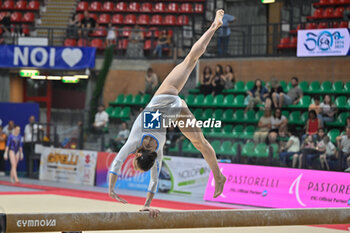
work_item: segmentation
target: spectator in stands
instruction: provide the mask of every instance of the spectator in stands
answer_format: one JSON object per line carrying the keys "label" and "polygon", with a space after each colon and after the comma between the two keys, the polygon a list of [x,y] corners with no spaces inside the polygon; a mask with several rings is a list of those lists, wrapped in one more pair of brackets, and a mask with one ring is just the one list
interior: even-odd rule
{"label": "spectator in stands", "polygon": [[320,121],[317,117],[316,111],[314,110],[310,110],[309,113],[308,119],[306,123],[305,134],[303,137],[303,139],[308,135],[315,135],[318,131],[318,130],[321,126],[321,119]]}
{"label": "spectator in stands", "polygon": [[307,135],[303,141],[301,148],[301,151],[302,153],[298,155],[293,158],[293,164],[299,162],[299,164],[298,168],[302,168],[303,166],[303,158],[306,158],[308,154],[311,154],[315,153],[316,147],[314,140],[312,136],[313,135]]}
{"label": "spectator in stands", "polygon": [[346,134],[337,139],[337,144],[339,149],[339,153],[338,158],[343,158],[345,159],[347,164],[347,168],[346,171],[349,171],[350,165],[350,126],[346,127]]}
{"label": "spectator in stands", "polygon": [[95,115],[95,120],[93,124],[93,128],[94,132],[98,133],[102,133],[104,128],[106,128],[108,124],[109,118],[108,114],[107,113],[103,104],[100,104],[98,108],[98,112]]}
{"label": "spectator in stands", "polygon": [[120,149],[125,143],[128,137],[129,137],[130,131],[126,122],[123,122],[121,125],[121,129],[118,133],[116,138],[110,140],[110,147],[114,152],[118,152]]}
{"label": "spectator in stands", "polygon": [[167,152],[169,148],[171,148],[175,147],[177,143],[179,138],[180,138],[181,134],[178,128],[176,128],[172,125],[169,125],[171,126],[167,128],[166,140],[165,145],[165,149]]}
{"label": "spectator in stands", "polygon": [[321,110],[321,119],[323,123],[330,122],[334,121],[334,117],[337,112],[337,107],[332,102],[330,95],[326,94],[324,97],[324,101],[320,104]]}
{"label": "spectator in stands", "polygon": [[225,13],[222,20],[223,22],[222,26],[218,29],[218,36],[217,45],[218,55],[220,56],[224,56],[228,54],[228,47],[229,39],[231,32],[230,28],[229,27],[229,23],[230,23],[234,22],[235,18],[234,16]]}
{"label": "spectator in stands", "polygon": [[211,86],[212,78],[212,70],[209,66],[205,66],[203,72],[200,76],[200,92],[205,95],[211,94],[212,92],[212,84]]}
{"label": "spectator in stands", "polygon": [[273,109],[279,106],[275,106],[272,100],[272,96],[275,92],[278,95],[284,92],[282,87],[277,79],[278,78],[272,77],[270,82],[269,89],[269,93],[265,101],[265,108]]}
{"label": "spectator in stands", "polygon": [[313,150],[309,151],[306,155],[306,164],[308,168],[312,168],[312,165],[313,161],[321,155],[325,153],[326,149],[326,146],[323,139],[324,139],[325,133],[323,128],[319,128],[317,133],[316,136],[316,146],[315,150]]}
{"label": "spectator in stands", "polygon": [[332,142],[330,140],[328,136],[324,136],[323,140],[325,145],[325,152],[321,154],[319,158],[320,160],[321,168],[324,169],[330,170],[329,163],[328,165],[328,160],[337,160],[336,155],[336,148]]}
{"label": "spectator in stands", "polygon": [[97,25],[96,20],[93,18],[89,16],[89,12],[88,11],[84,11],[84,17],[81,21],[80,26],[80,31],[79,29],[78,34],[81,38],[81,36],[87,37],[93,30]]}
{"label": "spectator in stands", "polygon": [[107,36],[106,38],[106,42],[107,46],[111,46],[111,45],[115,44],[116,40],[116,33],[115,28],[111,25],[113,24],[109,23],[108,28]]}
{"label": "spectator in stands", "polygon": [[8,137],[11,133],[12,135],[12,132],[15,126],[15,124],[13,120],[10,120],[7,125],[3,128],[3,131]]}
{"label": "spectator in stands", "polygon": [[147,73],[146,71],[145,82],[145,94],[153,95],[157,88],[159,84],[158,78],[156,73],[154,72],[152,68],[148,68]]}
{"label": "spectator in stands", "polygon": [[163,53],[163,49],[171,47],[170,46],[170,42],[171,44],[170,37],[166,30],[162,30],[158,38],[156,46],[154,51],[154,55],[158,54],[157,55],[159,58],[162,57]]}
{"label": "spectator in stands", "polygon": [[224,77],[225,85],[225,89],[232,89],[234,87],[235,79],[235,74],[233,69],[230,65],[226,65],[225,68]]}
{"label": "spectator in stands", "polygon": [[271,110],[269,109],[265,109],[264,115],[261,117],[258,123],[258,131],[257,129],[254,133],[253,139],[255,143],[261,143],[259,142],[265,143],[268,135],[268,133],[271,128]]}
{"label": "spectator in stands", "polygon": [[[38,140],[38,135],[40,131],[43,131],[42,127],[37,124],[35,120],[35,116],[30,116],[29,119],[29,123],[25,126],[24,133],[24,137],[23,150],[26,160],[26,165],[27,163],[28,165],[31,152],[32,149],[34,149],[34,142],[35,144]],[[40,139],[40,134],[39,137]]]}
{"label": "spectator in stands", "polygon": [[320,119],[322,118],[321,115],[322,109],[320,103],[320,96],[317,95],[313,97],[314,103],[311,103],[309,106],[308,111],[314,110],[316,113],[318,118]]}
{"label": "spectator in stands", "polygon": [[77,37],[77,33],[78,29],[79,28],[81,23],[77,14],[74,14],[70,19],[68,24],[67,33],[67,38],[75,38]]}
{"label": "spectator in stands", "polygon": [[5,16],[2,19],[0,23],[2,28],[3,32],[2,36],[4,39],[5,44],[10,44],[11,42],[11,12],[9,11],[7,11]]}
{"label": "spectator in stands", "polygon": [[282,113],[281,109],[277,108],[278,109],[275,109],[274,113],[271,119],[271,129],[269,132],[269,137],[268,135],[269,143],[274,143],[277,141],[277,137],[279,136],[284,137],[286,133],[287,129],[288,120]]}
{"label": "spectator in stands", "polygon": [[268,91],[266,87],[264,87],[261,80],[260,79],[256,79],[253,87],[251,90],[247,91],[249,98],[248,104],[245,110],[246,113],[249,110],[254,108],[255,106],[263,103],[268,95]]}
{"label": "spectator in stands", "polygon": [[287,142],[284,146],[281,147],[281,151],[279,154],[280,159],[281,163],[281,166],[287,166],[288,160],[289,162],[290,157],[293,157],[293,165],[292,163],[293,168],[296,167],[296,160],[294,160],[294,157],[298,157],[300,152],[300,141],[298,137],[296,136],[296,132],[295,128],[290,128],[287,133],[289,137],[288,141]]}
{"label": "spectator in stands", "polygon": [[223,67],[219,64],[217,64],[215,68],[215,73],[213,77],[212,76],[212,81],[211,83],[214,95],[216,95],[221,94],[224,89],[225,82],[224,79]]}
{"label": "spectator in stands", "polygon": [[128,43],[126,52],[126,56],[129,57],[138,58],[142,58],[144,55],[143,51],[144,52],[143,48],[144,44],[143,43],[144,37],[143,33],[140,29],[139,25],[135,25],[135,26],[131,32],[128,39]]}
{"label": "spectator in stands", "polygon": [[292,105],[294,105],[298,104],[300,100],[303,96],[303,92],[302,92],[301,88],[298,87],[298,78],[296,77],[294,77],[291,79],[292,87],[288,92],[287,94],[281,93],[277,94],[279,93],[276,92],[272,94],[272,99],[275,106],[276,107],[282,108],[283,105],[287,105],[286,106],[294,104]]}
{"label": "spectator in stands", "polygon": [[4,154],[6,146],[7,135],[3,132],[3,129],[1,125],[0,126],[0,176],[4,176],[5,175],[5,171]]}

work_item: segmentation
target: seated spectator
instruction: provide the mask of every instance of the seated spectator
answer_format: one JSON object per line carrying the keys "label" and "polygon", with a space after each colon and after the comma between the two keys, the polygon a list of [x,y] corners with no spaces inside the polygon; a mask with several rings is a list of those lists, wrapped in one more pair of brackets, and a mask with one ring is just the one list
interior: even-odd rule
{"label": "seated spectator", "polygon": [[324,139],[325,133],[323,128],[319,128],[316,137],[316,146],[315,150],[309,150],[307,154],[306,155],[306,162],[307,168],[312,168],[312,165],[313,161],[321,155],[325,153],[326,149],[326,146],[323,139]]}
{"label": "seated spectator", "polygon": [[305,139],[306,135],[315,135],[318,131],[318,130],[321,126],[321,120],[318,119],[315,110],[311,110],[308,115],[308,119],[306,123],[305,132],[305,136],[304,134],[303,139]]}
{"label": "seated spectator", "polygon": [[303,96],[303,92],[302,91],[298,86],[298,78],[296,77],[294,77],[291,79],[292,87],[288,92],[287,94],[281,93],[277,94],[279,93],[276,92],[272,94],[272,99],[275,107],[283,108],[281,107],[284,105],[286,106],[294,104],[292,105],[294,105],[298,104],[300,100]]}
{"label": "seated spectator", "polygon": [[135,26],[131,32],[128,39],[128,43],[126,52],[126,56],[129,57],[139,58],[144,56],[144,52],[143,48],[144,44],[143,42],[144,38],[143,32],[140,29],[139,25],[135,25]]}
{"label": "seated spectator", "polygon": [[79,28],[81,23],[77,14],[74,14],[69,21],[67,31],[67,38],[75,38],[77,37],[77,33],[78,29]]}
{"label": "seated spectator", "polygon": [[275,109],[274,113],[271,119],[271,129],[269,132],[269,143],[274,143],[277,141],[277,137],[279,136],[284,137],[287,129],[288,120],[282,113],[281,109],[277,108],[278,109]]}
{"label": "seated spectator", "polygon": [[145,82],[145,94],[153,95],[157,88],[159,84],[157,74],[154,72],[152,68],[148,68],[147,73],[146,71]]}
{"label": "seated spectator", "polygon": [[346,134],[337,139],[337,144],[339,149],[339,153],[338,158],[346,160],[347,167],[346,171],[349,171],[350,169],[350,127],[347,127],[346,130]]}
{"label": "seated spectator", "polygon": [[324,169],[330,170],[329,163],[328,165],[328,160],[337,160],[336,155],[336,148],[332,142],[330,140],[328,136],[324,136],[323,140],[325,145],[325,152],[320,155],[320,160],[321,168]]}
{"label": "seated spectator", "polygon": [[200,76],[200,92],[205,95],[211,94],[212,92],[212,87],[211,83],[212,79],[212,70],[209,66],[205,66],[203,72]]}
{"label": "seated spectator", "polygon": [[224,79],[224,75],[222,66],[219,64],[217,64],[215,68],[215,73],[213,77],[212,78],[212,88],[215,96],[216,95],[221,94],[224,88],[225,83]]}
{"label": "seated spectator", "polygon": [[235,80],[235,76],[233,68],[229,65],[226,65],[225,68],[224,76],[225,86],[224,88],[227,89],[232,89],[234,86]]}
{"label": "seated spectator", "polygon": [[271,128],[271,110],[269,109],[265,109],[264,115],[261,117],[258,123],[258,130],[255,131],[254,134],[253,138],[255,143],[265,143],[268,135],[268,133]]}
{"label": "seated spectator", "polygon": [[11,12],[9,11],[7,11],[5,16],[4,16],[0,22],[1,27],[4,32],[3,32],[2,36],[4,39],[5,44],[10,44],[12,40],[11,35]]}
{"label": "seated spectator", "polygon": [[299,164],[298,168],[302,168],[303,166],[303,158],[306,158],[308,154],[312,154],[315,153],[316,147],[312,135],[307,135],[303,141],[301,148],[301,154],[297,155],[296,154],[293,158],[293,164],[299,162]]}
{"label": "seated spectator", "polygon": [[277,107],[278,106],[275,106],[272,100],[272,95],[275,93],[279,95],[280,94],[284,92],[282,87],[279,82],[275,77],[272,77],[270,83],[269,88],[269,92],[266,98],[265,103],[265,108],[273,109]]}
{"label": "seated spectator", "polygon": [[81,37],[87,37],[88,35],[88,34],[92,33],[94,27],[95,28],[97,25],[96,20],[93,18],[89,16],[89,12],[88,11],[84,11],[84,18],[81,20],[80,25],[80,29],[78,31],[78,36]]}
{"label": "seated spectator", "polygon": [[98,106],[98,111],[95,115],[95,120],[93,124],[93,129],[95,133],[102,133],[104,129],[105,128],[107,127],[109,119],[109,117],[107,113],[103,104],[102,104]]}
{"label": "seated spectator", "polygon": [[172,124],[171,126],[167,128],[166,140],[165,145],[165,149],[167,152],[169,148],[171,148],[175,147],[179,138],[180,138],[181,134],[178,128],[175,128]]}
{"label": "seated spectator", "polygon": [[13,129],[15,128],[15,124],[13,120],[10,120],[7,125],[3,128],[3,132],[8,136],[11,134],[12,134]]}
{"label": "seated spectator", "polygon": [[309,111],[314,110],[316,113],[318,118],[320,119],[322,118],[321,114],[322,110],[320,103],[320,96],[316,95],[318,96],[314,96],[313,101],[314,99],[314,103],[310,104],[308,110]]}
{"label": "seated spectator", "polygon": [[335,114],[337,113],[337,107],[332,102],[330,95],[328,95],[328,94],[324,96],[324,101],[320,104],[321,110],[321,119],[323,123],[330,122],[334,121]]}
{"label": "seated spectator", "polygon": [[288,160],[291,158],[289,157],[293,157],[293,167],[294,169],[296,166],[296,161],[294,158],[298,156],[300,152],[300,141],[296,134],[295,128],[290,128],[287,133],[289,137],[288,141],[287,141],[286,145],[285,145],[281,147],[281,151],[279,154],[280,159],[282,167],[283,166],[287,166]]}
{"label": "seated spectator", "polygon": [[170,38],[166,30],[162,30],[158,38],[156,47],[154,53],[154,55],[157,54],[159,58],[162,57],[163,52],[162,54],[164,48],[169,48],[171,43]]}
{"label": "seated spectator", "polygon": [[247,91],[247,95],[248,94],[250,98],[249,99],[248,104],[245,110],[245,112],[246,112],[251,109],[252,109],[257,105],[262,104],[265,100],[265,99],[268,95],[268,90],[262,85],[262,81],[260,79],[256,79],[255,82],[254,86],[251,90]]}
{"label": "seated spectator", "polygon": [[123,122],[121,125],[121,129],[118,133],[116,138],[110,140],[110,148],[111,148],[113,152],[118,152],[125,143],[129,136],[130,132],[130,130],[129,130],[126,122]]}
{"label": "seated spectator", "polygon": [[109,23],[108,28],[108,30],[106,40],[106,45],[109,46],[115,44],[116,40],[116,35],[115,28],[111,25],[113,24]]}

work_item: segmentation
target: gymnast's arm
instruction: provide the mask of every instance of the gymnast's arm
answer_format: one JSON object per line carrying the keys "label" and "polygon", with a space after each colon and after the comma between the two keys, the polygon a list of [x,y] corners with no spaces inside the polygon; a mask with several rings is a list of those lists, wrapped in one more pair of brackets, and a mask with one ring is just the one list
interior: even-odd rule
{"label": "gymnast's arm", "polygon": [[163,150],[161,148],[158,153],[157,159],[154,164],[150,171],[151,175],[150,183],[149,186],[146,200],[144,206],[140,211],[149,211],[149,215],[152,217],[156,217],[159,215],[160,211],[157,209],[151,208],[150,206],[154,196],[157,189],[158,182],[160,170],[161,168],[163,154]]}
{"label": "gymnast's arm", "polygon": [[136,150],[137,145],[138,141],[136,140],[135,139],[134,135],[130,135],[129,139],[127,141],[121,149],[115,158],[111,166],[109,173],[109,196],[114,199],[118,201],[123,203],[127,203],[126,201],[117,195],[114,189],[118,176],[120,173],[122,165],[125,160],[128,156],[130,154]]}

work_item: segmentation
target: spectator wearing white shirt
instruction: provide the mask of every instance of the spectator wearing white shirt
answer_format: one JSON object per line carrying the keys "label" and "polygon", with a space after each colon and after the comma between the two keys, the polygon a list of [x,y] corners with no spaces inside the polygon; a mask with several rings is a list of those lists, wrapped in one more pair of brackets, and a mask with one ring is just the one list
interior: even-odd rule
{"label": "spectator wearing white shirt", "polygon": [[110,140],[110,146],[113,152],[118,152],[120,149],[125,143],[128,137],[129,137],[130,131],[126,122],[123,122],[121,126],[121,130],[118,133],[116,138]]}
{"label": "spectator wearing white shirt", "polygon": [[35,121],[36,121],[35,116],[30,116],[29,121],[29,123],[25,126],[24,133],[24,143],[28,143],[37,142],[38,140],[38,136],[39,130],[42,130],[42,127],[38,125]]}
{"label": "spectator wearing white shirt", "polygon": [[327,170],[330,170],[329,165],[327,159],[334,160],[336,160],[336,155],[335,157],[336,152],[336,148],[332,142],[330,140],[328,136],[324,136],[323,140],[325,145],[325,153],[321,154],[320,156],[320,160],[321,168],[323,169],[326,167]]}
{"label": "spectator wearing white shirt", "polygon": [[284,137],[287,130],[288,119],[283,115],[282,116],[282,112],[280,108],[276,108],[274,113],[271,119],[271,123],[272,127],[270,131],[269,132],[269,143],[274,143],[277,141],[277,137],[279,136]]}
{"label": "spectator wearing white shirt", "polygon": [[[34,142],[35,144],[38,140],[39,129],[40,131],[43,128],[36,123],[35,115],[34,117],[33,115],[29,117],[29,123],[25,126],[24,133],[24,138],[23,151],[25,156],[24,156],[26,160],[26,163],[28,166],[31,153],[31,151],[34,147]],[[29,174],[28,168],[27,171]]]}
{"label": "spectator wearing white shirt", "polygon": [[10,120],[7,125],[3,128],[3,131],[8,137],[11,133],[12,135],[12,130],[14,129],[15,125],[14,121],[12,120]]}
{"label": "spectator wearing white shirt", "polygon": [[300,153],[300,141],[298,137],[296,135],[295,129],[293,128],[291,128],[288,133],[289,137],[287,144],[281,147],[281,151],[279,154],[281,165],[286,166],[289,159],[289,158],[293,156],[293,167],[296,167],[296,165],[299,153]]}
{"label": "spectator wearing white shirt", "polygon": [[98,106],[98,111],[95,115],[95,120],[93,124],[94,131],[100,133],[102,132],[105,127],[107,127],[109,119],[109,117],[107,113],[103,104],[102,104]]}
{"label": "spectator wearing white shirt", "polygon": [[334,121],[335,114],[337,113],[337,109],[336,105],[332,103],[330,95],[326,94],[328,95],[325,95],[324,100],[320,105],[321,111],[321,119],[323,123],[327,122],[331,122]]}
{"label": "spectator wearing white shirt", "polygon": [[338,149],[339,147],[339,152],[341,153],[339,157],[342,158],[346,158],[347,166],[349,170],[350,166],[350,133],[350,129],[349,125],[346,129],[346,134],[337,139]]}

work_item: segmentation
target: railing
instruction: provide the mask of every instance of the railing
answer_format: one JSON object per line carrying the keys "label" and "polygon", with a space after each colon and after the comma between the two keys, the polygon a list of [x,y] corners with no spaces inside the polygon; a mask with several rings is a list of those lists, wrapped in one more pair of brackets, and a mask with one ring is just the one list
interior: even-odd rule
{"label": "railing", "polygon": [[[283,24],[277,24],[230,25],[231,33],[229,37],[227,52],[228,53],[222,56],[229,57],[243,57],[276,56],[294,56],[295,52],[289,53],[283,53],[278,50],[278,45],[282,36],[296,36],[289,33],[289,30],[296,29],[297,25]],[[34,37],[43,37],[48,39],[48,46],[64,46],[65,39],[71,39],[71,46],[90,46],[97,47],[98,51],[105,49],[108,31],[104,28],[97,28],[93,30],[72,28],[52,28],[44,27],[18,28],[12,28],[16,33],[3,33],[2,38],[2,43],[13,44],[18,44],[19,38],[26,29],[25,34],[30,35]],[[204,33],[205,29],[201,30],[196,30],[194,35],[188,34],[184,28],[180,27],[171,27],[167,28],[159,28],[159,32],[164,29],[172,32],[170,48],[166,51],[163,57],[174,58],[180,58],[185,56],[194,42]],[[126,57],[128,47],[127,44],[131,40],[127,39],[133,29],[120,28],[115,30],[116,34],[116,38],[113,43],[115,46],[115,57]],[[144,38],[141,42],[144,54],[148,58],[158,58],[153,52],[155,50],[157,38],[156,31],[141,28],[137,30],[143,32]],[[219,57],[217,50],[218,33],[216,33],[210,44],[204,57]],[[141,58],[139,57],[128,57],[131,58]],[[98,52],[99,56],[103,52]]]}

